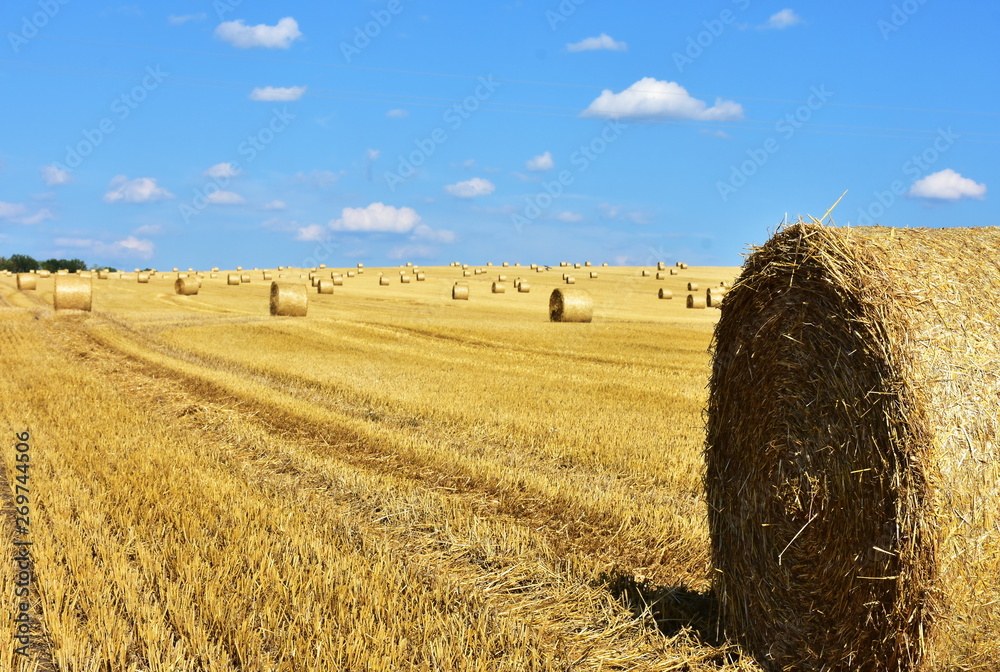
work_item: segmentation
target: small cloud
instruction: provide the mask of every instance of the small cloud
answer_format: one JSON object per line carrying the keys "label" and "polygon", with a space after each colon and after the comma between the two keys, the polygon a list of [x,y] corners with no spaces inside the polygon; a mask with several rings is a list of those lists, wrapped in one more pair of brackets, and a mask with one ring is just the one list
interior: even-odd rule
{"label": "small cloud", "polygon": [[110,247],[109,256],[132,256],[144,259],[152,258],[155,247],[151,240],[138,239],[133,236],[130,236],[125,239],[114,243]]}
{"label": "small cloud", "polygon": [[284,210],[288,207],[285,202],[281,200],[273,200],[269,202],[262,205],[261,208],[262,210],[275,211]]}
{"label": "small cloud", "polygon": [[466,181],[461,181],[454,184],[445,186],[445,191],[456,198],[461,198],[465,199],[492,194],[495,190],[495,185],[488,180],[476,177]]}
{"label": "small cloud", "polygon": [[705,135],[719,139],[728,139],[732,137],[729,134],[721,130],[701,129],[699,132],[704,135]]}
{"label": "small cloud", "polygon": [[207,18],[207,14],[203,12],[200,13],[183,15],[168,15],[168,23],[171,25],[181,25],[190,21],[202,21]]}
{"label": "small cloud", "polygon": [[168,198],[174,198],[173,194],[158,185],[155,178],[137,178],[130,181],[125,175],[118,175],[110,181],[108,191],[102,199],[107,203],[139,203],[150,202]]}
{"label": "small cloud", "polygon": [[474,166],[476,162],[475,159],[470,158],[462,162],[461,167],[465,169],[470,169]]}
{"label": "small cloud", "polygon": [[312,224],[298,229],[295,236],[295,240],[310,242],[316,242],[324,240],[329,236],[329,228],[316,224]]}
{"label": "small cloud", "polygon": [[920,198],[942,200],[959,200],[963,198],[970,198],[982,200],[985,196],[987,189],[986,185],[977,183],[971,179],[964,177],[952,169],[946,169],[930,175],[915,182],[909,192],[910,196]]}
{"label": "small cloud", "polygon": [[22,217],[15,220],[19,223],[25,225],[34,225],[44,221],[49,220],[54,218],[53,214],[46,208],[42,208],[33,215]]}
{"label": "small cloud", "polygon": [[770,17],[766,23],[762,24],[759,28],[764,29],[771,29],[780,30],[802,23],[802,19],[791,9],[786,9],[781,10]]}
{"label": "small cloud", "polygon": [[242,171],[235,167],[231,163],[225,162],[223,163],[215,164],[204,172],[204,176],[215,178],[231,178],[240,175]]}
{"label": "small cloud", "polygon": [[596,50],[602,50],[623,51],[627,50],[627,44],[615,40],[603,32],[599,37],[589,37],[584,39],[579,42],[565,45],[568,52],[578,52]]}
{"label": "small cloud", "polygon": [[395,247],[389,250],[387,254],[388,258],[396,260],[407,259],[427,259],[434,258],[437,254],[437,250],[430,246],[418,244]]}
{"label": "small cloud", "polygon": [[265,87],[254,88],[249,97],[252,100],[266,102],[285,102],[296,101],[300,99],[308,88],[304,86],[280,87],[274,87],[269,86]]}
{"label": "small cloud", "polygon": [[155,248],[151,240],[139,239],[134,236],[129,236],[125,239],[109,243],[93,239],[71,238],[58,238],[53,241],[57,247],[66,247],[84,249],[88,251],[88,256],[93,256],[107,258],[132,258],[147,259],[152,258]]}
{"label": "small cloud", "polygon": [[135,229],[133,232],[134,235],[158,235],[162,233],[162,227],[159,225],[144,225]]}
{"label": "small cloud", "polygon": [[342,176],[346,174],[346,171],[335,172],[326,170],[314,170],[309,173],[298,172],[295,176],[295,181],[318,189],[325,189],[331,186]]}
{"label": "small cloud", "polygon": [[596,206],[602,218],[608,220],[616,220],[629,221],[635,224],[643,225],[649,223],[649,219],[647,215],[639,211],[626,211],[624,207],[607,203],[602,203]]}
{"label": "small cloud", "polygon": [[386,117],[391,118],[400,119],[408,117],[410,113],[405,109],[398,108],[389,110],[386,114]]}
{"label": "small cloud", "polygon": [[542,179],[538,176],[530,176],[520,172],[515,171],[515,172],[510,173],[519,180],[523,182],[540,182]]}
{"label": "small cloud", "polygon": [[423,224],[414,227],[412,239],[416,240],[421,239],[441,243],[454,243],[457,237],[453,231],[444,229],[435,229]]}
{"label": "small cloud", "polygon": [[368,149],[366,152],[366,156],[367,160],[372,161],[378,159],[380,155],[380,151],[375,149]]}
{"label": "small cloud", "polygon": [[244,203],[245,199],[240,195],[232,191],[218,190],[206,195],[205,199],[209,204],[224,205],[235,205]]}
{"label": "small cloud", "polygon": [[553,218],[558,221],[566,223],[574,223],[583,221],[584,219],[583,215],[578,213],[567,211],[563,211],[556,214]]}
{"label": "small cloud", "polygon": [[526,162],[526,168],[530,171],[546,171],[552,169],[554,164],[551,152],[547,151],[542,154],[534,157]]}
{"label": "small cloud", "polygon": [[41,172],[42,178],[47,186],[56,186],[66,184],[72,180],[72,176],[69,172],[54,165],[47,165],[42,168]]}
{"label": "small cloud", "polygon": [[364,208],[343,208],[341,217],[329,223],[330,228],[336,231],[409,233],[420,221],[420,217],[412,208],[406,207],[398,208],[386,205],[380,202],[375,202]]}
{"label": "small cloud", "polygon": [[646,76],[620,93],[605,89],[580,116],[585,117],[610,118],[631,117],[653,117],[700,120],[705,121],[735,121],[743,118],[743,107],[738,103],[717,98],[714,106],[710,107],[704,102],[691,96],[684,87],[675,82],[657,80]]}
{"label": "small cloud", "polygon": [[26,207],[22,204],[11,203],[0,201],[0,219],[10,219],[21,215],[26,211]]}
{"label": "small cloud", "polygon": [[272,26],[261,24],[254,26],[248,26],[241,20],[223,22],[217,27],[215,32],[216,36],[238,48],[246,49],[253,48],[288,49],[293,41],[299,39],[302,35],[295,19],[291,17],[284,17],[276,25]]}

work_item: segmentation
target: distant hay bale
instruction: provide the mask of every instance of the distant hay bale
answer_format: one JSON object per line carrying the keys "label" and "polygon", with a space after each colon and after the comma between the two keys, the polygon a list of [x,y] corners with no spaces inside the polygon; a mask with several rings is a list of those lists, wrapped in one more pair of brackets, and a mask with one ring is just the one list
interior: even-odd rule
{"label": "distant hay bale", "polygon": [[469,277],[472,275],[470,271],[468,270],[464,270],[463,273],[463,277]]}
{"label": "distant hay bale", "polygon": [[334,286],[332,280],[321,280],[317,283],[316,287],[319,294],[334,294]]}
{"label": "distant hay bale", "polygon": [[527,281],[523,280],[517,285],[517,291],[520,293],[530,293],[530,285]]}
{"label": "distant hay bale", "polygon": [[597,279],[598,277],[598,273],[593,271],[589,273],[589,277],[592,279]]}
{"label": "distant hay bale", "polygon": [[549,305],[550,322],[579,322],[588,323],[592,321],[593,311],[593,301],[589,292],[581,289],[554,289],[550,296]]}
{"label": "distant hay bale", "polygon": [[227,275],[227,285],[241,285],[241,280],[239,274],[232,273]]}
{"label": "distant hay bale", "polygon": [[715,332],[707,431],[705,480],[715,586],[727,634],[772,669],[929,671],[1000,670],[1000,399],[997,276],[1000,228],[955,228],[835,227],[800,223],[783,229],[746,259],[740,279],[726,296]]}
{"label": "distant hay bale", "polygon": [[179,269],[178,267],[172,267],[172,272],[176,273],[180,270]]}
{"label": "distant hay bale", "polygon": [[421,282],[426,280],[426,274],[423,272],[419,272],[415,274],[415,280]]}
{"label": "distant hay bale", "polygon": [[509,262],[504,261],[503,263],[502,261],[502,266],[505,267],[509,267]]}
{"label": "distant hay bale", "polygon": [[651,275],[651,271],[647,270],[642,270],[641,272],[641,276],[644,277],[648,277]]}
{"label": "distant hay bale", "polygon": [[569,266],[569,262],[561,261],[560,260],[559,265],[560,267],[564,267]]}
{"label": "distant hay bale", "polygon": [[174,287],[176,294],[186,296],[197,295],[199,288],[199,284],[197,279],[192,277],[179,277],[175,280]]}
{"label": "distant hay bale", "polygon": [[464,284],[456,284],[452,287],[452,300],[469,300],[469,286]]}
{"label": "distant hay bale", "polygon": [[17,284],[17,288],[20,290],[37,290],[37,278],[35,274],[27,273],[18,273],[16,278]]}
{"label": "distant hay bale", "polygon": [[244,273],[240,275],[240,279],[241,283],[246,284],[251,282],[251,277],[249,273]]}
{"label": "distant hay bale", "polygon": [[310,280],[310,283],[312,287],[317,287],[320,280],[319,276],[313,275]]}
{"label": "distant hay bale", "polygon": [[658,298],[668,300],[673,298],[673,294],[671,290],[660,288],[658,291]]}
{"label": "distant hay bale", "polygon": [[585,267],[591,267],[592,265],[593,264],[589,261],[585,261],[584,264]]}
{"label": "distant hay bale", "polygon": [[493,282],[491,289],[492,293],[495,294],[505,293],[505,287],[502,283],[498,282]]}
{"label": "distant hay bale", "polygon": [[664,271],[666,268],[666,264],[662,261],[657,263],[657,270],[660,271]]}
{"label": "distant hay bale", "polygon": [[671,276],[676,275],[680,274],[679,273],[679,269],[677,268],[671,268],[669,271]]}
{"label": "distant hay bale", "polygon": [[300,283],[272,281],[270,291],[270,315],[275,316],[306,316],[308,305],[308,295],[306,286]]}
{"label": "distant hay bale", "polygon": [[534,263],[529,264],[529,268],[533,270],[539,267],[538,266],[538,265]]}
{"label": "distant hay bale", "polygon": [[602,265],[602,267],[607,267],[609,265],[608,262],[603,262]]}
{"label": "distant hay bale", "polygon": [[496,279],[500,282],[506,282],[507,280],[507,276],[503,274],[499,274]]}
{"label": "distant hay bale", "polygon": [[658,272],[657,271],[655,278],[658,280],[663,280],[667,278],[668,277],[666,273]]}
{"label": "distant hay bale", "polygon": [[383,275],[384,276],[379,276],[379,285],[382,286],[387,286],[391,283],[388,277]]}
{"label": "distant hay bale", "polygon": [[687,296],[686,307],[689,309],[705,309],[707,306],[705,297],[701,295],[690,294]]}
{"label": "distant hay bale", "polygon": [[212,267],[211,270],[211,272],[218,273],[220,269],[218,268],[220,267]]}
{"label": "distant hay bale", "polygon": [[[235,270],[238,272],[242,272],[243,268],[242,266],[237,266]],[[178,270],[175,267],[174,271]]]}
{"label": "distant hay bale", "polygon": [[400,283],[402,284],[406,284],[411,283],[412,277],[412,276],[408,275],[401,275],[400,278]]}
{"label": "distant hay bale", "polygon": [[536,267],[536,272],[541,273],[545,271],[546,270],[542,267]]}
{"label": "distant hay bale", "polygon": [[575,284],[576,282],[575,277],[569,276],[565,278],[565,283],[568,284]]}
{"label": "distant hay bale", "polygon": [[37,276],[41,278],[48,278],[51,276],[51,272],[47,270],[40,270],[37,272]]}
{"label": "distant hay bale", "polygon": [[581,264],[578,262],[577,262],[573,264],[573,267],[577,269],[581,268]]}
{"label": "distant hay bale", "polygon": [[75,310],[90,311],[92,304],[92,282],[90,278],[66,274],[68,275],[57,275],[55,279],[54,300],[54,310],[70,309]]}
{"label": "distant hay bale", "polygon": [[682,270],[688,269],[688,265],[689,264],[681,262],[683,263],[680,263],[679,268]]}
{"label": "distant hay bale", "polygon": [[262,272],[262,279],[266,281],[268,280],[272,280],[272,273],[270,272],[264,271],[266,272]]}
{"label": "distant hay bale", "polygon": [[724,288],[716,287],[711,287],[706,290],[706,303],[707,307],[719,307],[727,292]]}
{"label": "distant hay bale", "polygon": [[364,265],[362,262],[358,262],[357,264],[357,268],[360,269],[361,269],[365,266]]}
{"label": "distant hay bale", "polygon": [[357,272],[353,270],[349,270],[347,273],[347,277],[355,277],[356,273]]}
{"label": "distant hay bale", "polygon": [[84,278],[91,279],[93,274],[89,271],[85,271],[81,270],[76,272],[80,277]]}
{"label": "distant hay bale", "polygon": [[696,291],[700,288],[698,284],[693,282],[689,282],[687,285],[687,290],[690,291]]}
{"label": "distant hay bale", "polygon": [[332,282],[334,286],[343,286],[343,276],[336,274],[332,274],[331,278],[331,282]]}
{"label": "distant hay bale", "polygon": [[149,273],[145,272],[139,272],[137,275],[137,283],[142,284],[148,284],[150,278]]}
{"label": "distant hay bale", "polygon": [[107,280],[111,277],[109,271],[105,270],[99,270],[97,274],[97,279],[100,280]]}
{"label": "distant hay bale", "polygon": [[213,272],[210,274],[210,278],[214,279],[217,278],[218,278],[219,274],[215,272]]}
{"label": "distant hay bale", "polygon": [[325,263],[322,263],[318,265],[320,269],[324,269],[326,268],[326,264]]}

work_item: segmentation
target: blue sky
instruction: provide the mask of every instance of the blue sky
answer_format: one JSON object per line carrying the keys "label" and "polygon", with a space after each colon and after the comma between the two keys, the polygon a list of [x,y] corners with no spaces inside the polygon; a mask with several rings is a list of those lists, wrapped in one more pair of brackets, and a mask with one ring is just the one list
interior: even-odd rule
{"label": "blue sky", "polygon": [[719,0],[707,3],[612,3],[600,0],[460,3],[407,0],[269,3],[253,0],[110,4],[80,0],[10,0],[0,10],[0,255],[78,257],[99,265],[171,267],[381,264],[592,261],[626,265],[681,260],[700,265],[739,265],[747,244],[761,244],[786,214],[820,216],[847,190],[833,214],[836,223],[930,226],[997,225],[995,154],[1000,147],[1000,94],[995,84],[1000,4],[929,0],[789,4],[759,0]]}

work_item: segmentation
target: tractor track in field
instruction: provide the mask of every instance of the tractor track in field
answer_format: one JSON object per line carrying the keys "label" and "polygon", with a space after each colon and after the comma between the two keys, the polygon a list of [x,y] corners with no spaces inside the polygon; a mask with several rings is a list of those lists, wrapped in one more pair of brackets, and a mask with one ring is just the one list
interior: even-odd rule
{"label": "tractor track in field", "polygon": [[[251,422],[271,438],[269,446],[293,442],[316,456],[330,457],[360,469],[390,474],[466,502],[478,515],[511,519],[542,534],[560,556],[571,554],[587,556],[594,567],[604,567],[608,573],[641,575],[662,585],[704,588],[707,562],[687,548],[675,547],[660,540],[627,535],[627,520],[610,520],[598,512],[581,508],[578,502],[543,500],[528,490],[472,474],[438,463],[409,461],[404,454],[371,446],[364,438],[347,429],[318,424],[300,417],[284,415],[266,403],[243,397],[236,398],[211,383],[119,350],[74,324],[57,330],[65,347],[79,359],[100,368],[100,373],[119,388],[129,390],[138,398],[147,397],[146,409],[160,409],[164,395],[182,399],[189,410],[180,419],[172,415],[171,422],[188,422],[192,431],[205,432],[207,427],[218,426],[219,419],[238,415],[241,422]],[[303,481],[314,480],[320,475],[308,473],[288,455],[276,455],[281,470],[299,473]],[[689,558],[687,571],[666,573],[661,561],[672,556]],[[253,452],[238,431],[220,429],[222,441]],[[259,372],[239,372],[269,386],[277,382],[263,379]],[[95,317],[113,328],[121,329],[125,325]],[[398,427],[401,432],[415,432],[404,420]],[[147,340],[135,331],[126,334],[134,340]],[[200,362],[203,367],[218,368],[218,362]],[[186,361],[197,361],[199,357],[184,352]],[[379,417],[374,422],[393,422]]]}

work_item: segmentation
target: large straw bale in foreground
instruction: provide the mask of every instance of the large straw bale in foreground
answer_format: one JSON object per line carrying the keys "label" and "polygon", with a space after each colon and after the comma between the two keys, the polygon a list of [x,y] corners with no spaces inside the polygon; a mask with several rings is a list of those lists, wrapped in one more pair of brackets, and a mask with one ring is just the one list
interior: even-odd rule
{"label": "large straw bale in foreground", "polygon": [[773,670],[999,670],[1000,658],[1000,352],[997,260],[1000,256],[1000,228],[933,229],[839,228],[798,224],[783,230],[748,258],[739,281],[726,296],[715,333],[706,454],[706,483],[716,593],[727,632]]}
{"label": "large straw bale in foreground", "polygon": [[186,296],[197,295],[199,288],[199,284],[197,279],[189,277],[178,277],[175,281],[174,286],[176,294]]}
{"label": "large straw bale in foreground", "polygon": [[554,289],[550,296],[549,307],[550,321],[557,322],[591,322],[593,314],[593,302],[590,293],[586,290],[572,288],[570,289]]}
{"label": "large straw bale in foreground", "polygon": [[274,316],[306,316],[307,312],[308,300],[307,288],[304,284],[289,282],[272,281],[270,292],[270,314]]}
{"label": "large straw bale in foreground", "polygon": [[92,278],[66,274],[68,275],[57,275],[54,284],[54,309],[59,310],[68,309],[90,311],[92,306]]}
{"label": "large straw bale in foreground", "polygon": [[17,287],[20,290],[35,290],[37,287],[37,275],[30,273],[18,273],[16,277]]}

